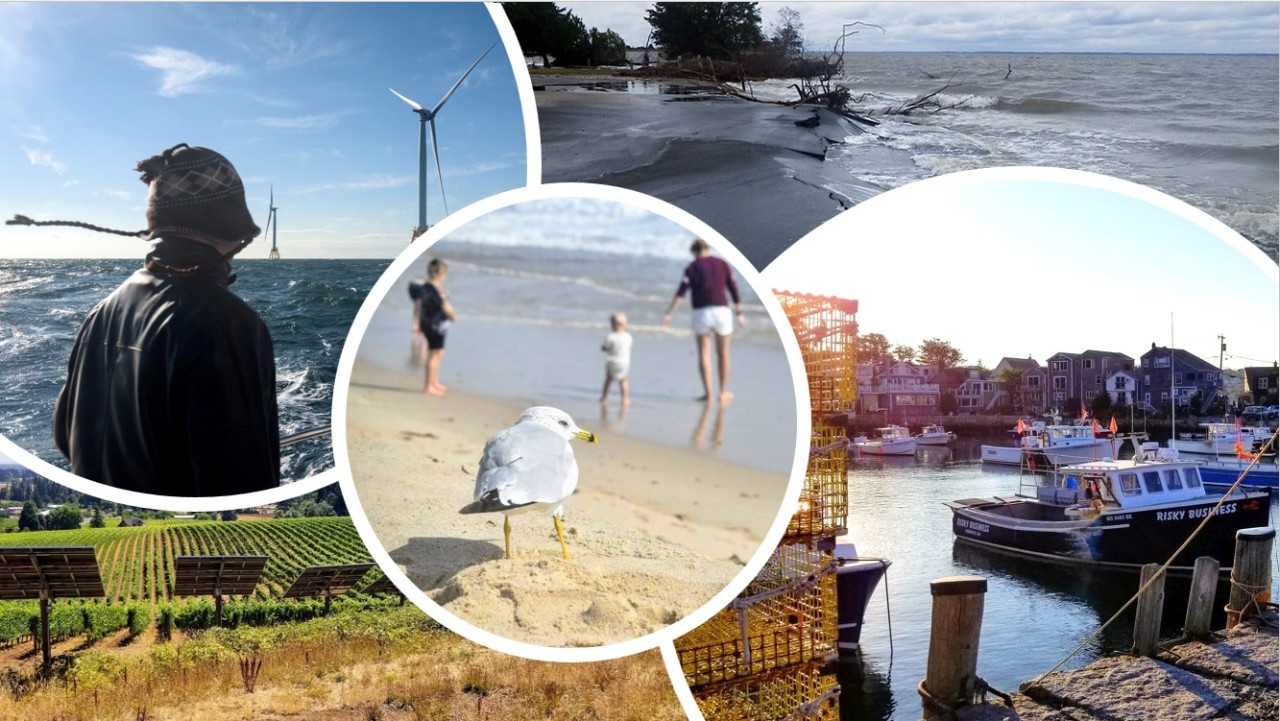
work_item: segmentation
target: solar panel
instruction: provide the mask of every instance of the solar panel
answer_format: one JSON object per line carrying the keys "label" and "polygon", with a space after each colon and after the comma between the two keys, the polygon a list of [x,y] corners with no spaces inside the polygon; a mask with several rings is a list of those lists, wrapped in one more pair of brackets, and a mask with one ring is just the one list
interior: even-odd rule
{"label": "solar panel", "polygon": [[0,600],[38,599],[44,591],[49,598],[92,597],[106,597],[94,547],[0,547]]}
{"label": "solar panel", "polygon": [[173,595],[182,597],[199,596],[244,596],[252,594],[256,588],[268,558],[264,556],[177,556],[174,560],[174,578]]}
{"label": "solar panel", "polygon": [[361,592],[367,594],[392,593],[399,594],[401,593],[388,576],[384,575],[361,589]]}
{"label": "solar panel", "polygon": [[303,570],[284,595],[285,598],[306,598],[323,595],[340,595],[350,590],[375,564],[371,563],[357,563],[331,566],[314,566]]}

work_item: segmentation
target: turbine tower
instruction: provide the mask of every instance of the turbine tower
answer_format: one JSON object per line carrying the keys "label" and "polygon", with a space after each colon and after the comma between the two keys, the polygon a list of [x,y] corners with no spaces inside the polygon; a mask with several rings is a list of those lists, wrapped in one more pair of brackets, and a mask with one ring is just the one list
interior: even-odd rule
{"label": "turbine tower", "polygon": [[276,219],[276,211],[279,209],[274,205],[273,190],[273,186],[271,186],[269,206],[269,212],[264,230],[271,229],[272,247],[269,253],[268,259],[280,259],[280,255],[276,243],[276,237],[278,226]]}
{"label": "turbine tower", "polygon": [[435,106],[430,110],[390,88],[391,92],[410,106],[419,117],[420,124],[419,141],[419,195],[418,224],[413,233],[414,240],[428,229],[426,218],[427,191],[426,186],[427,164],[427,126],[430,125],[431,145],[437,171],[445,214],[449,213],[445,193],[443,177],[438,149],[435,121],[436,116],[455,91],[475,68],[500,41],[491,45],[454,84]]}

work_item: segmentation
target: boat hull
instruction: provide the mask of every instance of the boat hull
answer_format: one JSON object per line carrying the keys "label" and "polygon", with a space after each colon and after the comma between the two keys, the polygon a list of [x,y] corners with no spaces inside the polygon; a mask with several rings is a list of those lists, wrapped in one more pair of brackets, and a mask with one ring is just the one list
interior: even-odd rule
{"label": "boat hull", "polygon": [[[1218,486],[1234,484],[1242,472],[1248,468],[1248,462],[1242,461],[1221,461],[1219,462],[1207,462],[1199,466],[1200,475],[1204,483]],[[1280,472],[1275,464],[1259,464],[1249,471],[1242,482],[1241,486],[1260,488],[1280,488]]]}
{"label": "boat hull", "polygon": [[[1060,561],[1111,566],[1137,567],[1149,563],[1164,563],[1210,512],[1218,497],[1207,497],[1203,502],[1129,510],[1110,510],[1093,520],[1071,520],[1062,513],[1066,507],[1026,500],[1013,501],[970,499],[946,504],[953,510],[953,532],[956,540],[991,547],[1014,553]],[[1213,556],[1227,569],[1233,561],[1236,530],[1269,525],[1270,500],[1267,492],[1237,493],[1222,506],[1188,548],[1174,558],[1174,567],[1190,568],[1198,556]]]}
{"label": "boat hull", "polygon": [[916,439],[900,439],[899,440],[883,441],[873,440],[857,446],[858,450],[863,454],[872,455],[914,455],[916,451]]}
{"label": "boat hull", "polygon": [[888,560],[856,560],[848,562],[839,569],[836,576],[838,637],[837,646],[840,651],[849,652],[857,650],[866,607],[877,586],[892,563]]}
{"label": "boat hull", "polygon": [[1023,465],[1024,457],[1030,460],[1030,465],[1042,467],[1054,467],[1098,460],[1114,456],[1115,450],[1112,439],[1099,439],[1088,442],[1037,449],[986,445],[981,446],[982,462],[1009,465]]}
{"label": "boat hull", "polygon": [[949,434],[931,435],[926,435],[922,434],[914,438],[918,444],[925,445],[948,445],[953,437]]}

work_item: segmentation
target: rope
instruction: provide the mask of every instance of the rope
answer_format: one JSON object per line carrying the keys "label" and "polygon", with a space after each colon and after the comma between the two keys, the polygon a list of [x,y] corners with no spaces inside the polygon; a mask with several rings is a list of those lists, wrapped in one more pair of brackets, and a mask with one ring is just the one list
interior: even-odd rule
{"label": "rope", "polygon": [[16,214],[12,219],[5,221],[5,225],[50,226],[65,226],[81,228],[99,232],[131,237],[141,238],[148,234],[149,230],[125,231],[107,228],[79,221],[36,221],[24,215]]}
{"label": "rope", "polygon": [[[1056,671],[1119,618],[1155,581],[1161,578],[1174,561],[1190,544],[1216,514],[1219,507],[1223,505],[1231,494],[1235,492],[1249,472],[1257,465],[1259,459],[1255,458],[1240,474],[1236,480],[1209,512],[1197,527],[1171,556],[1145,584],[1110,618],[1050,669],[1023,685],[1023,689],[1038,683],[1050,674]],[[1264,445],[1258,454],[1260,458],[1280,437],[1279,430]]]}
{"label": "rope", "polygon": [[1235,570],[1233,567],[1229,580],[1231,586],[1241,589],[1248,595],[1249,600],[1243,608],[1231,611],[1238,614],[1242,619],[1251,609],[1258,618],[1264,616],[1262,606],[1259,600],[1259,596],[1269,590],[1269,585],[1264,585],[1252,586],[1242,583],[1236,579]]}

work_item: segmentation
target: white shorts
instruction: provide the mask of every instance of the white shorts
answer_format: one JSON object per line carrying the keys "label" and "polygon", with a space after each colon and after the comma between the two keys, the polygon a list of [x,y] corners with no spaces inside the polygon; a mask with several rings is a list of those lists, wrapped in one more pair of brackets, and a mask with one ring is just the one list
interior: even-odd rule
{"label": "white shorts", "polygon": [[608,378],[614,381],[620,381],[626,379],[629,371],[629,361],[619,360],[606,360],[606,373]]}
{"label": "white shorts", "polygon": [[704,336],[713,333],[722,336],[732,335],[734,315],[731,309],[727,306],[707,306],[693,310],[691,327],[695,335]]}

